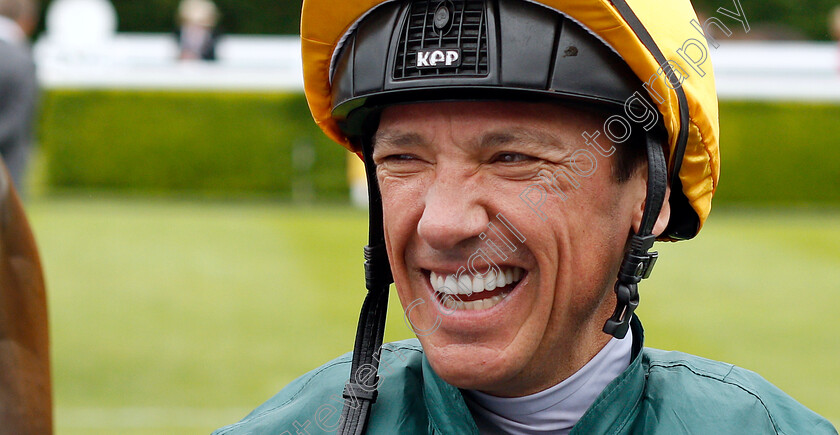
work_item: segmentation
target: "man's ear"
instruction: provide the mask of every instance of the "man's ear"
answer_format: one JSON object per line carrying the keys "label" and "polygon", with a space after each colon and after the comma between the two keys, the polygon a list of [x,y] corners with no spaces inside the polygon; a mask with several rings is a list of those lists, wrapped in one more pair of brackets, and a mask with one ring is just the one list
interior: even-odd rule
{"label": "man's ear", "polygon": [[[669,222],[671,213],[669,201],[670,193],[670,186],[668,186],[665,193],[664,202],[653,229],[653,234],[658,236],[664,232]],[[634,214],[632,224],[634,233],[638,233],[640,227],[646,201],[640,201],[639,207]]]}

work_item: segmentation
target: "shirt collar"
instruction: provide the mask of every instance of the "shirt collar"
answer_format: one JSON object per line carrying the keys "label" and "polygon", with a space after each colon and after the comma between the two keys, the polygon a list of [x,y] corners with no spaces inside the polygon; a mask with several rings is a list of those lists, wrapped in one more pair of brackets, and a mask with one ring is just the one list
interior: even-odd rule
{"label": "shirt collar", "polygon": [[626,426],[627,422],[635,419],[639,412],[639,406],[645,387],[645,370],[642,364],[641,350],[643,346],[644,332],[640,321],[634,316],[630,323],[634,339],[630,366],[618,377],[610,383],[574,427],[571,434],[610,433],[618,433],[618,429]]}
{"label": "shirt collar", "polygon": [[489,427],[500,427],[511,433],[568,433],[600,395],[604,388],[628,368],[631,359],[633,338],[632,329],[624,339],[613,338],[588,362],[565,380],[542,391],[521,397],[506,398],[493,396],[478,391],[462,390],[466,402],[480,429],[485,425]]}
{"label": "shirt collar", "polygon": [[[620,375],[609,384],[574,427],[571,434],[604,433],[612,433],[611,429],[623,426],[625,422],[634,419],[638,413],[638,405],[644,390],[645,382],[644,369],[642,365],[641,351],[644,343],[644,332],[641,323],[635,315],[630,321],[633,337],[630,366]],[[424,388],[424,400],[430,420],[430,424],[436,433],[447,434],[479,434],[478,429],[459,389],[443,381],[434,371],[424,353],[422,364]]]}
{"label": "shirt collar", "polygon": [[16,45],[21,46],[26,44],[27,39],[25,34],[17,23],[7,17],[0,15],[0,40],[8,43],[12,45]]}

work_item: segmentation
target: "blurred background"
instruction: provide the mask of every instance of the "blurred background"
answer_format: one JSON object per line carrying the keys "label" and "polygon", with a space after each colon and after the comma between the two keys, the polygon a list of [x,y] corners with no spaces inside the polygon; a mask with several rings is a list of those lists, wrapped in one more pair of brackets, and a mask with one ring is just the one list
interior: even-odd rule
{"label": "blurred background", "polygon": [[[48,285],[57,434],[111,434],[205,433],[238,420],[300,374],[350,350],[363,295],[362,248],[366,240],[365,199],[353,158],[321,134],[312,121],[302,94],[298,0],[54,0],[41,2],[32,47],[41,89],[33,152],[20,183],[43,260]],[[722,174],[713,212],[702,234],[694,241],[662,246],[657,271],[643,287],[640,311],[649,346],[690,352],[755,370],[809,407],[840,425],[840,160],[840,48],[831,29],[840,18],[837,0],[740,0],[751,30],[717,13],[719,7],[735,10],[731,0],[694,1],[702,19],[717,15],[731,28],[731,35],[715,32],[720,47],[710,49],[720,96]],[[393,293],[386,341],[412,337]]]}

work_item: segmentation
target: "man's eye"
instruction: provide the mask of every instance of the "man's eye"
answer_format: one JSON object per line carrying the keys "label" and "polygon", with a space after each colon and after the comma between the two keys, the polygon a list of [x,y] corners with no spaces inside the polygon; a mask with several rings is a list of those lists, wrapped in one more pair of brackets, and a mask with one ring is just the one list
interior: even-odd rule
{"label": "man's eye", "polygon": [[516,163],[535,160],[535,158],[531,156],[524,154],[512,152],[503,152],[495,155],[491,162],[493,163],[497,162],[504,163]]}
{"label": "man's eye", "polygon": [[417,160],[417,156],[410,154],[393,154],[395,155],[390,155],[385,157],[384,160],[389,161],[397,161],[395,162],[410,161]]}

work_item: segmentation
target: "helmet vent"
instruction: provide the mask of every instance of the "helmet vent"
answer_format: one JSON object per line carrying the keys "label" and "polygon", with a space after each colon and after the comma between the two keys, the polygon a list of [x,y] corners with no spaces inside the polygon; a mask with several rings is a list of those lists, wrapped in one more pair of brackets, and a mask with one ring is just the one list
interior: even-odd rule
{"label": "helmet vent", "polygon": [[[416,0],[411,2],[403,22],[395,61],[393,78],[397,80],[433,76],[487,76],[489,72],[487,38],[487,21],[484,0]],[[441,10],[446,10],[448,21],[445,26],[441,26]]]}

